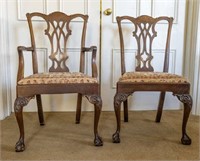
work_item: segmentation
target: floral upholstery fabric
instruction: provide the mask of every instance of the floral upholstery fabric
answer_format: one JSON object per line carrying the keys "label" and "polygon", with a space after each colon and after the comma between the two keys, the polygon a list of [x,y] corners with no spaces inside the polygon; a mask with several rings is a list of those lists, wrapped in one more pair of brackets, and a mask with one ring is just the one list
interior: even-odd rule
{"label": "floral upholstery fabric", "polygon": [[154,72],[126,72],[128,73],[124,73],[123,76],[120,77],[119,82],[123,82],[140,83],[188,83],[188,82],[184,77],[177,75],[168,73]]}
{"label": "floral upholstery fabric", "polygon": [[34,74],[30,76],[24,78],[18,82],[18,85],[38,84],[58,84],[75,83],[97,83],[97,79],[86,75],[82,73],[77,73],[59,72],[52,72],[48,73],[42,73]]}

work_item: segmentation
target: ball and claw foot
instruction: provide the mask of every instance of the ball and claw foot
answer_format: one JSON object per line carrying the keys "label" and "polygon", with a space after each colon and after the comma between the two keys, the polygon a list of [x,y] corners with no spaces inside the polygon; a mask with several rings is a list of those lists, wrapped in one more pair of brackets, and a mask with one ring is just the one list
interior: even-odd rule
{"label": "ball and claw foot", "polygon": [[115,132],[112,137],[113,141],[113,143],[120,143],[120,139],[119,132]]}
{"label": "ball and claw foot", "polygon": [[185,133],[181,139],[182,144],[185,145],[189,145],[193,142],[192,141],[188,135],[186,134]]}
{"label": "ball and claw foot", "polygon": [[18,141],[15,146],[15,151],[18,152],[23,152],[25,149],[25,145],[23,141]]}
{"label": "ball and claw foot", "polygon": [[94,145],[97,146],[103,146],[103,142],[101,137],[97,135],[94,140]]}

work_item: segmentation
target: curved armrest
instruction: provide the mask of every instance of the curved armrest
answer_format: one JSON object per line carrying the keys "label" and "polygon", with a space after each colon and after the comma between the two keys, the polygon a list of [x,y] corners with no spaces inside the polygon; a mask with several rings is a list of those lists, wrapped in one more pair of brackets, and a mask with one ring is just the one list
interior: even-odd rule
{"label": "curved armrest", "polygon": [[24,78],[24,62],[23,51],[32,51],[33,53],[34,49],[33,47],[29,47],[19,46],[17,47],[19,59],[18,73],[17,76],[17,82],[23,78]]}
{"label": "curved armrest", "polygon": [[91,64],[92,70],[92,77],[98,78],[96,77],[98,76],[97,72],[96,57],[97,47],[96,46],[92,46],[88,48],[87,47],[83,47],[82,50],[82,52],[92,52]]}

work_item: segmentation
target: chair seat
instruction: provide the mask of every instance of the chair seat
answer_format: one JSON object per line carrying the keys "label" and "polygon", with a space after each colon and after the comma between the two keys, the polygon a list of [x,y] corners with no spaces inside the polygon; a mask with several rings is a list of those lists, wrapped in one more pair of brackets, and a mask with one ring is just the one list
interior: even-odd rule
{"label": "chair seat", "polygon": [[123,82],[138,83],[188,83],[188,82],[184,77],[174,74],[167,73],[155,72],[127,72],[123,74],[124,75],[120,77],[119,82]]}
{"label": "chair seat", "polygon": [[75,83],[96,83],[98,82],[96,78],[91,77],[82,73],[74,72],[75,73],[65,72],[52,72],[48,73],[39,73],[31,75],[22,79],[18,82],[18,85],[22,85],[37,84],[58,84]]}

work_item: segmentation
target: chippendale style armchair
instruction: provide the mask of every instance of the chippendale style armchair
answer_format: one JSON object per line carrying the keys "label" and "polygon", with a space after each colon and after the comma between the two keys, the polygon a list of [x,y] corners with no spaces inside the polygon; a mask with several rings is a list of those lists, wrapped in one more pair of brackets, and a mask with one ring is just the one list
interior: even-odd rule
{"label": "chippendale style armchair", "polygon": [[[19,62],[19,66],[17,78],[17,84],[16,88],[17,92],[17,97],[15,101],[14,107],[15,113],[19,128],[20,132],[20,136],[18,142],[16,143],[15,150],[18,152],[25,150],[24,135],[24,131],[23,114],[22,116],[23,109],[34,96],[36,96],[40,125],[44,125],[43,111],[42,106],[41,98],[41,94],[55,94],[74,93],[78,93],[77,106],[76,123],[80,122],[82,96],[86,97],[90,103],[94,104],[95,111],[94,116],[94,136],[95,134],[94,144],[97,146],[102,146],[103,144],[101,138],[98,134],[98,124],[102,106],[102,102],[99,91],[99,84],[97,78],[96,53],[97,49],[94,45],[88,48],[85,47],[86,27],[87,27],[88,15],[77,14],[69,15],[59,12],[54,12],[48,15],[40,13],[35,12],[26,14],[28,22],[30,31],[31,43],[31,47],[18,46]],[[43,19],[47,28],[44,31],[44,35],[49,41],[51,50],[49,58],[52,62],[52,66],[49,68],[49,72],[45,73],[38,73],[38,63],[37,56],[35,39],[35,35],[32,21],[34,17],[38,17]],[[69,61],[67,51],[67,45],[68,39],[73,32],[76,33],[76,30],[70,26],[72,21],[76,18],[81,19],[82,27],[82,33],[80,37],[81,44],[80,57],[80,65],[79,72],[70,72],[70,71],[66,63]],[[32,54],[33,74],[27,77],[24,77],[24,64],[23,51],[27,51]],[[85,72],[85,55],[91,53],[92,53],[91,60],[92,76],[84,74]]]}
{"label": "chippendale style armchair", "polygon": [[[170,44],[170,40],[173,18],[166,17],[162,17],[154,18],[144,15],[136,18],[128,16],[116,17],[119,31],[121,54],[121,72],[122,76],[118,79],[116,93],[114,99],[114,106],[117,122],[117,129],[113,136],[113,143],[120,143],[120,106],[123,101],[124,107],[124,121],[128,123],[128,107],[127,98],[133,93],[137,91],[161,91],[158,105],[158,109],[156,118],[156,122],[160,122],[161,117],[162,113],[165,96],[165,92],[172,92],[184,105],[184,109],[182,127],[182,136],[181,140],[182,144],[186,145],[190,145],[191,141],[190,137],[186,134],[186,126],[188,119],[192,106],[192,98],[189,93],[190,89],[190,83],[186,79],[181,76],[173,74],[168,73],[169,63]],[[156,24],[161,21],[166,21],[168,26],[167,31],[166,39],[165,52],[163,72],[154,72],[154,68],[151,64],[152,58],[153,60],[152,45],[155,37],[157,37]],[[126,72],[125,65],[124,36],[122,26],[122,21],[126,20],[132,23],[134,27],[133,36],[135,38],[137,45],[137,53],[136,55],[137,65],[134,72]]]}

